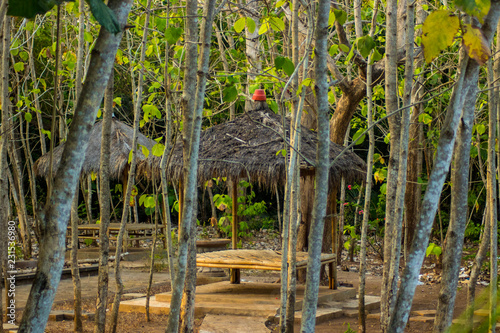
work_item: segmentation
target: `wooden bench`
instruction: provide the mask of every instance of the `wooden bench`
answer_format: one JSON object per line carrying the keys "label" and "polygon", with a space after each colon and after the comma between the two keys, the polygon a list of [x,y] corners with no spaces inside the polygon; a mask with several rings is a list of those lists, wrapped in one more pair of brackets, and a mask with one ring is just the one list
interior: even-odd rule
{"label": "wooden bench", "polygon": [[[123,249],[126,251],[129,242],[144,240],[153,239],[155,228],[154,224],[139,223],[135,224],[126,224],[125,229]],[[99,239],[100,224],[85,224],[78,226],[78,238],[83,240],[88,239],[95,240]],[[117,240],[120,228],[120,223],[110,223],[108,230],[110,240]],[[158,225],[159,234],[163,232],[164,226],[162,225]],[[68,232],[67,237],[71,239],[71,226],[68,226]]]}

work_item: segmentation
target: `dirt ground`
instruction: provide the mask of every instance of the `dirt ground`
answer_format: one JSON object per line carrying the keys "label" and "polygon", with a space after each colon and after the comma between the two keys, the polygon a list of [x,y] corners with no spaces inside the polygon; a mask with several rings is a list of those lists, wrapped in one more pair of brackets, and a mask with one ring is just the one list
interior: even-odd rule
{"label": "dirt ground", "polygon": [[[167,320],[167,315],[151,315],[150,322],[146,321],[145,314],[125,313],[119,313],[118,332],[128,333],[132,332],[157,333],[164,332]],[[440,283],[425,285],[419,285],[416,290],[412,310],[432,310],[436,309],[440,285]],[[316,332],[345,332],[351,329],[357,332],[358,318],[342,317],[317,325]],[[73,332],[73,321],[63,321],[57,322],[49,321],[45,331],[50,333]],[[366,295],[380,295],[380,288],[382,280],[381,276],[369,274],[367,278]],[[357,289],[359,282],[359,276],[357,272],[338,271],[338,277],[341,284],[351,284]],[[455,318],[465,311],[466,297],[466,290],[465,285],[457,291],[455,311]],[[410,322],[405,332],[430,332],[432,328],[432,322],[425,323],[419,322]],[[87,296],[83,300],[83,309],[88,312],[95,313],[95,296]],[[368,332],[376,333],[380,331],[378,319],[368,318],[367,323]],[[170,282],[156,283],[153,289],[153,294],[170,291]],[[72,308],[72,301],[67,301],[54,303],[53,310],[67,310]],[[84,332],[92,332],[94,323],[90,320],[83,320]],[[263,272],[258,276],[265,280],[273,279],[276,275]],[[204,318],[197,318],[197,332]],[[145,288],[135,288],[134,292],[145,292]],[[485,287],[478,286],[478,295]],[[242,270],[242,278],[245,279],[246,274]],[[112,296],[109,296],[109,303],[112,303]],[[23,315],[20,311],[18,319]],[[300,331],[297,326],[296,332]],[[255,274],[250,277],[255,278]]]}

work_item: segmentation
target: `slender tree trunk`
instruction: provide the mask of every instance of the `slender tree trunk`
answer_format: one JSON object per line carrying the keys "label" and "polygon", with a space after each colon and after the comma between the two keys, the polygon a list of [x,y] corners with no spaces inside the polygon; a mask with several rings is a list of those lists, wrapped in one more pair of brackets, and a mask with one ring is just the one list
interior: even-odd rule
{"label": "slender tree trunk", "polygon": [[[316,184],[328,184],[329,158],[329,114],[328,91],[329,86],[326,73],[327,71],[327,50],[328,20],[330,9],[330,1],[324,0],[320,0],[318,4],[317,21],[316,27],[315,64],[317,108],[318,142],[316,164]],[[321,263],[320,259],[326,213],[328,193],[328,186],[320,186],[316,188],[314,201],[313,216],[309,238],[309,259],[307,267],[307,281],[303,304],[303,311],[301,327],[301,332],[313,332],[315,327]]]}
{"label": "slender tree trunk", "polygon": [[[0,231],[0,271],[4,277],[0,282],[1,287],[6,287],[7,269],[8,225],[9,215],[8,217],[9,196],[8,198],[9,188],[7,170],[8,166],[7,155],[8,136],[7,134],[9,130],[8,125],[9,112],[8,111],[9,103],[8,95],[9,73],[9,48],[10,44],[9,21],[5,19],[5,9],[6,1],[2,1],[0,5],[0,30],[1,56],[0,60],[1,72],[0,91],[2,103],[1,109],[0,138]],[[0,293],[0,332],[4,332],[3,327],[4,317],[3,298]],[[6,301],[7,299],[7,288],[5,288]]]}
{"label": "slender tree trunk", "polygon": [[108,290],[109,276],[109,238],[108,231],[110,220],[110,196],[109,177],[110,169],[111,139],[111,131],[113,107],[114,75],[112,71],[107,85],[104,100],[104,108],[102,124],[100,164],[99,174],[100,182],[100,202],[100,217],[99,236],[100,240],[99,245],[99,270],[97,294],[94,333],[105,332]]}
{"label": "slender tree trunk", "polygon": [[180,312],[184,286],[185,286],[187,269],[187,262],[189,255],[189,239],[196,236],[191,234],[192,229],[191,226],[195,218],[194,213],[196,201],[196,186],[198,163],[198,155],[200,128],[198,124],[201,123],[201,114],[197,115],[196,101],[192,97],[197,96],[196,81],[197,59],[198,27],[197,6],[197,2],[193,0],[188,0],[186,4],[185,53],[184,90],[182,96],[181,105],[183,120],[183,181],[182,179],[184,191],[179,194],[179,199],[182,203],[181,219],[179,229],[178,260],[176,275],[172,283],[172,294],[170,308],[170,313],[166,329],[167,333],[179,331]]}
{"label": "slender tree trunk", "polygon": [[74,332],[83,332],[82,319],[82,309],[81,288],[81,284],[78,263],[78,227],[79,223],[78,212],[78,206],[79,190],[78,192],[79,185],[77,181],[75,192],[71,207],[70,219],[71,223],[71,250],[70,254],[71,258],[71,271],[73,284],[74,296],[74,302],[73,306],[74,312]]}
{"label": "slender tree trunk", "polygon": [[[42,240],[40,246],[39,259],[36,274],[20,325],[19,330],[25,332],[43,332],[46,324],[59,282],[64,260],[64,255],[67,223],[69,219],[71,201],[66,200],[73,197],[87,146],[91,127],[95,119],[98,108],[114,62],[115,56],[122,34],[111,34],[102,27],[99,36],[94,47],[90,67],[76,110],[71,129],[65,147],[49,201],[42,216],[40,225]],[[109,7],[114,11],[120,25],[124,27],[131,5],[131,1],[110,0]]]}
{"label": "slender tree trunk", "polygon": [[[198,168],[198,150],[200,138],[202,113],[207,79],[209,69],[210,49],[213,23],[215,11],[215,0],[210,0],[205,3],[203,11],[203,17],[201,25],[200,40],[201,47],[197,73],[198,75],[196,83],[196,97],[194,107],[194,120],[190,129],[192,146],[184,147],[184,154],[187,147],[189,150],[191,173],[192,178],[187,181],[190,187],[189,192],[193,191],[191,203],[193,205],[192,210],[192,217],[190,223],[191,235],[188,245],[188,265],[183,298],[183,304],[181,316],[182,323],[181,332],[191,332],[194,324],[194,304],[196,284],[196,212],[197,194],[195,185]],[[189,199],[186,195],[189,191],[186,185],[185,196],[185,205],[187,207]],[[188,23],[193,25],[189,28],[197,28],[196,20]],[[193,52],[194,62],[196,59],[196,48]],[[186,64],[188,63],[186,57]]]}
{"label": "slender tree trunk", "polygon": [[[498,182],[496,178],[496,157],[495,148],[497,119],[496,119],[499,100],[498,94],[500,90],[498,87],[493,90],[489,90],[489,97],[490,101],[488,131],[488,156],[487,179],[487,196],[488,214],[490,225],[490,278],[489,321],[489,332],[496,332],[496,321],[498,312],[497,308],[498,288],[498,221],[497,201],[498,203],[497,190]],[[490,86],[493,85],[493,75],[490,75]],[[497,63],[498,61],[498,55],[495,56]],[[491,66],[488,71],[492,72]]]}
{"label": "slender tree trunk", "polygon": [[490,235],[490,227],[488,213],[488,207],[486,207],[484,213],[483,217],[484,227],[483,232],[481,238],[481,242],[477,253],[472,266],[468,285],[467,294],[467,306],[466,315],[465,332],[473,332],[473,317],[475,309],[475,292],[477,281],[481,272],[481,269],[489,248]]}
{"label": "slender tree trunk", "polygon": [[[367,166],[365,196],[365,200],[363,210],[363,217],[361,229],[360,267],[359,284],[359,306],[359,332],[366,333],[366,328],[365,292],[366,278],[366,262],[368,226],[370,211],[373,171],[374,160],[373,162],[375,143],[375,136],[373,128],[369,130],[369,147],[367,159]],[[369,128],[373,125],[372,77],[373,65],[371,65],[371,61],[373,54],[373,50],[369,57],[367,72],[366,90],[367,98],[367,116],[368,122],[367,124]],[[379,1],[376,0],[374,4],[374,9],[371,27],[369,36],[373,38],[375,30]],[[351,248],[355,245],[351,244]]]}
{"label": "slender tree trunk", "polygon": [[[422,214],[418,224],[417,231],[408,257],[408,261],[402,276],[401,283],[393,315],[388,329],[392,332],[402,332],[406,326],[421,266],[424,256],[437,207],[438,200],[448,171],[460,116],[460,112],[463,108],[465,96],[473,95],[477,88],[477,77],[479,70],[479,64],[465,56],[461,56],[457,82],[453,91],[442,131],[438,143],[436,157],[422,205]],[[482,29],[489,46],[493,37],[500,14],[500,3],[493,2]]]}
{"label": "slender tree trunk", "polygon": [[[387,171],[386,215],[384,242],[384,255],[383,278],[381,294],[381,327],[383,332],[387,331],[387,328],[394,304],[394,300],[397,289],[397,277],[399,268],[400,254],[397,250],[398,246],[400,231],[400,225],[396,215],[397,186],[398,174],[399,174],[401,119],[398,114],[388,119],[389,124],[390,140],[390,153]],[[385,82],[386,104],[386,112],[391,113],[399,108],[398,95],[397,72],[397,0],[391,0],[387,2],[386,15],[387,29],[386,27]]]}
{"label": "slender tree trunk", "polygon": [[[141,67],[139,73],[137,87],[137,95],[134,106],[134,119],[132,149],[132,159],[130,163],[130,168],[128,176],[127,187],[124,199],[124,207],[122,215],[119,234],[117,238],[115,258],[115,270],[116,290],[111,314],[110,331],[116,333],[118,322],[118,315],[119,307],[124,288],[123,282],[121,276],[121,258],[123,241],[128,242],[128,239],[123,240],[125,232],[130,206],[130,201],[132,190],[134,186],[137,161],[137,149],[139,129],[139,123],[141,115],[142,95],[144,79],[144,70],[143,66],[145,59],[146,45],[149,29],[150,10],[152,0],[148,0],[146,6],[146,15],[145,19],[140,58]],[[135,205],[136,200],[133,201]]]}

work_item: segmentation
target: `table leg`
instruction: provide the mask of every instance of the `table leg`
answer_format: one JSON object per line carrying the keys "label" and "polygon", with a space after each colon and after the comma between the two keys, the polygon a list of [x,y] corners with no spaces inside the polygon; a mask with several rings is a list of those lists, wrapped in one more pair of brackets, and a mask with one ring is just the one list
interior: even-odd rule
{"label": "table leg", "polygon": [[231,269],[230,272],[230,283],[233,284],[240,284],[240,269]]}

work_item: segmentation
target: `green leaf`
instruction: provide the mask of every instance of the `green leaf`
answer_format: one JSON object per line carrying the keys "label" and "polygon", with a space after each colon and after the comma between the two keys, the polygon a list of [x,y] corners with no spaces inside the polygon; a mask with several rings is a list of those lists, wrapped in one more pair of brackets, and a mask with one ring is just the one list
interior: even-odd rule
{"label": "green leaf", "polygon": [[442,252],[442,248],[433,243],[430,243],[426,250],[426,256],[428,256],[432,254],[436,256],[437,258]]}
{"label": "green leaf", "polygon": [[253,34],[256,28],[256,24],[254,20],[252,18],[248,17],[246,19],[246,24],[249,33]]}
{"label": "green leaf", "polygon": [[278,8],[282,6],[286,3],[286,0],[281,0],[277,2],[275,6],[275,8]]}
{"label": "green leaf", "polygon": [[285,27],[285,25],[282,19],[278,17],[270,17],[269,20],[270,25],[273,30],[278,31],[284,31]]}
{"label": "green leaf", "polygon": [[34,18],[37,14],[44,14],[55,6],[64,2],[63,0],[16,0],[14,1],[9,1],[9,3],[7,11],[7,15],[12,16],[24,17],[25,18],[30,19]]}
{"label": "green leaf", "polygon": [[484,18],[489,11],[491,5],[490,0],[456,0],[455,5],[460,9],[470,15],[478,18],[481,23],[484,23]]}
{"label": "green leaf", "polygon": [[353,139],[353,143],[354,141],[356,145],[362,144],[364,142],[366,135],[367,134],[363,134],[365,131],[365,129],[361,128],[354,134]]}
{"label": "green leaf", "polygon": [[283,71],[289,76],[292,75],[295,69],[295,67],[293,63],[289,58],[285,58],[285,60],[282,66]]}
{"label": "green leaf", "polygon": [[481,124],[476,125],[476,128],[475,128],[478,134],[481,135],[485,133],[486,129],[485,125]]}
{"label": "green leaf", "polygon": [[418,118],[419,122],[423,123],[427,125],[431,123],[433,119],[430,115],[426,113],[421,113]]}
{"label": "green leaf", "polygon": [[32,118],[32,117],[31,113],[27,112],[24,114],[24,117],[27,122],[31,122]]}
{"label": "green leaf", "polygon": [[149,155],[149,151],[148,147],[142,145],[138,145],[141,146],[143,156],[144,155],[147,159]]}
{"label": "green leaf", "polygon": [[132,161],[133,154],[133,150],[130,150],[128,158],[128,163],[129,165]]}
{"label": "green leaf", "polygon": [[347,19],[347,14],[345,11],[341,10],[334,9],[334,13],[336,21],[341,25],[343,25]]}
{"label": "green leaf", "polygon": [[153,155],[158,157],[162,156],[165,149],[165,146],[159,142],[152,147],[152,153]]}
{"label": "green leaf", "polygon": [[93,37],[91,33],[87,31],[85,31],[84,34],[84,40],[89,43],[92,43],[93,41]]}
{"label": "green leaf", "polygon": [[280,149],[282,150],[278,150],[276,153],[276,156],[280,155],[280,154],[284,157],[286,157],[286,149]]}
{"label": "green leaf", "polygon": [[444,10],[439,10],[431,13],[425,21],[422,27],[422,43],[424,50],[424,54],[425,60],[429,63],[442,51],[452,44],[455,36],[459,30],[460,26],[459,18],[448,11]]}
{"label": "green leaf", "polygon": [[338,53],[339,45],[335,44],[330,47],[329,52],[330,56],[332,56],[332,57],[336,54]]}
{"label": "green leaf", "polygon": [[260,25],[259,32],[258,30],[259,35],[265,34],[269,29],[269,23],[267,19],[264,19],[261,26]]}
{"label": "green leaf", "polygon": [[491,53],[488,43],[481,30],[478,28],[473,27],[469,24],[465,24],[463,30],[464,30],[463,39],[463,43],[470,57],[475,60],[481,65],[485,64],[490,57]]}
{"label": "green leaf", "polygon": [[282,69],[282,67],[285,61],[285,57],[277,56],[274,61],[275,67],[277,70]]}
{"label": "green leaf", "polygon": [[24,62],[19,62],[14,64],[14,70],[17,72],[24,71]]}
{"label": "green leaf", "polygon": [[178,28],[171,26],[167,28],[165,32],[165,37],[168,43],[171,44],[175,44],[181,36],[183,32],[183,30],[182,28]]}
{"label": "green leaf", "polygon": [[118,34],[121,30],[116,17],[113,11],[101,0],[86,0],[95,19],[107,30],[111,33]]}
{"label": "green leaf", "polygon": [[366,36],[359,38],[357,42],[357,46],[358,50],[364,58],[368,57],[371,51],[375,46],[375,42],[373,40],[370,36]]}
{"label": "green leaf", "polygon": [[371,57],[370,63],[371,65],[380,60],[384,57],[383,56],[382,53],[381,55],[377,48],[374,48],[374,51]]}
{"label": "green leaf", "polygon": [[339,47],[344,53],[348,53],[350,50],[348,46],[344,44],[339,44]]}
{"label": "green leaf", "polygon": [[241,33],[245,27],[246,21],[247,20],[243,17],[239,18],[234,24],[234,29],[237,33]]}
{"label": "green leaf", "polygon": [[330,11],[329,16],[328,23],[329,27],[332,27],[335,22],[335,15],[333,11]]}
{"label": "green leaf", "polygon": [[236,87],[233,85],[230,86],[223,89],[223,101],[226,102],[231,102],[235,100],[237,98],[238,94]]}

